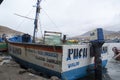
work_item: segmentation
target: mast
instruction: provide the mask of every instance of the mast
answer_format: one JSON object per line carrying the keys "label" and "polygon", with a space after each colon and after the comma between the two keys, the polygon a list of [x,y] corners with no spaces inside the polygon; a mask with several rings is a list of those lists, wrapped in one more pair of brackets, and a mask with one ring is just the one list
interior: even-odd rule
{"label": "mast", "polygon": [[37,0],[36,13],[34,23],[34,28],[33,37],[33,41],[31,42],[35,43],[35,39],[36,31],[38,27],[38,22],[40,10],[40,4],[42,0]]}

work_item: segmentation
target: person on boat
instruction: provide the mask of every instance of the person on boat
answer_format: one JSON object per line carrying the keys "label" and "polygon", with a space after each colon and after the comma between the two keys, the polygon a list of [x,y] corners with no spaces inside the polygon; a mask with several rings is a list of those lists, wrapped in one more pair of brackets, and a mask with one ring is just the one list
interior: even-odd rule
{"label": "person on boat", "polygon": [[112,50],[114,53],[113,59],[114,58],[116,60],[120,60],[120,49],[116,48],[118,47],[113,47]]}

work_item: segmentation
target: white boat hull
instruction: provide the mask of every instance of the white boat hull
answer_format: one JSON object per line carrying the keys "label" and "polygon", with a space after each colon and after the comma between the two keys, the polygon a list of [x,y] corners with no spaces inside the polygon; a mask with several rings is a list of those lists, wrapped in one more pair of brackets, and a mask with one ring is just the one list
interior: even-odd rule
{"label": "white boat hull", "polygon": [[[87,70],[91,67],[94,68],[94,57],[90,57],[90,49],[89,45],[72,45],[54,46],[47,46],[47,49],[45,48],[46,46],[44,45],[23,44],[21,43],[10,43],[8,44],[9,48],[9,52],[15,61],[16,61],[22,65],[28,68],[31,68],[37,71],[42,72],[50,76],[57,76],[63,80],[68,79],[66,80],[71,80],[81,78],[89,74]],[[105,67],[107,63],[107,52],[103,52],[105,53],[102,53],[102,67]]]}

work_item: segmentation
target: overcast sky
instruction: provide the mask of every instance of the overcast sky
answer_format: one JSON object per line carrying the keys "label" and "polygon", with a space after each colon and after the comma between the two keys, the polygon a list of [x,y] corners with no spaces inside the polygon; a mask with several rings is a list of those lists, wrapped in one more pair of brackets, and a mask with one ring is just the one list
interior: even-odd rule
{"label": "overcast sky", "polygon": [[[120,31],[120,0],[42,0],[41,4],[41,8],[40,21],[41,27],[39,27],[39,32],[36,36],[40,36],[40,28],[42,31],[47,30],[54,31],[58,31],[68,35],[69,36],[81,35],[81,34],[93,29],[98,28],[96,27],[101,27],[108,30]],[[29,17],[34,19],[35,11],[35,5],[37,0],[4,0],[2,4],[0,6],[0,25],[6,26],[16,30],[28,33],[33,34],[33,29],[34,25],[33,24],[33,20],[28,19],[15,15],[16,14]]]}

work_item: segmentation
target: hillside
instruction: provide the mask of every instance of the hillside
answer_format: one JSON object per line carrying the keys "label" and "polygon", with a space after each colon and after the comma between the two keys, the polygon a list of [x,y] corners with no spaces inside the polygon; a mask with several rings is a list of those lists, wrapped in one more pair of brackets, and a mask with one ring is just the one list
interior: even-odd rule
{"label": "hillside", "polygon": [[7,34],[9,36],[17,34],[17,35],[22,34],[23,34],[23,33],[9,28],[4,26],[0,26],[0,35],[5,34]]}
{"label": "hillside", "polygon": [[[23,34],[23,32],[17,31],[10,28],[4,26],[0,26],[0,36],[3,34],[7,34],[9,36],[14,35],[18,35]],[[117,38],[120,39],[120,31],[114,32],[116,31],[112,31],[104,30],[105,39],[113,39]],[[87,32],[81,35],[78,35],[71,38],[82,40],[85,39],[85,40],[89,40],[90,36],[90,31]]]}
{"label": "hillside", "polygon": [[[117,38],[120,39],[120,31],[115,32],[117,31],[111,31],[105,30],[103,31],[104,33],[105,39],[113,39]],[[73,38],[77,39],[81,39],[79,40],[84,39],[89,40],[90,36],[90,32],[92,31],[89,31],[85,33],[84,34],[73,37]]]}
{"label": "hillside", "polygon": [[[110,34],[115,33],[115,31],[111,31],[105,30],[103,31],[105,35],[109,35]],[[85,33],[80,36],[89,36],[91,31],[89,31]]]}

